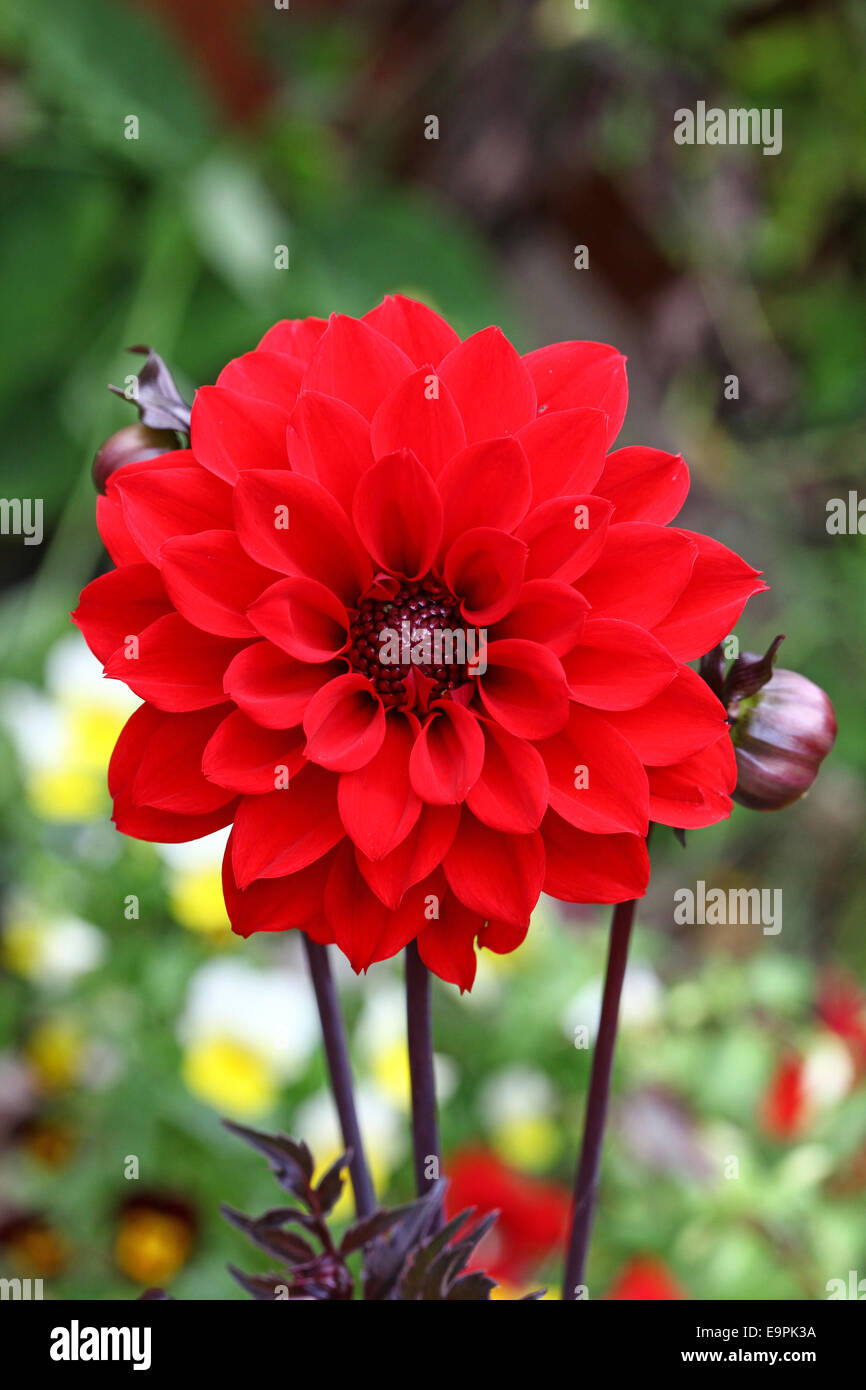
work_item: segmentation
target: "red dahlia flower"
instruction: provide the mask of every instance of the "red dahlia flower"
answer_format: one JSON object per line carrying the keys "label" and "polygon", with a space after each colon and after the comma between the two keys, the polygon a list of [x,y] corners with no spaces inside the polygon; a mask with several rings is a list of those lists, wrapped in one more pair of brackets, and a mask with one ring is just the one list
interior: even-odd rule
{"label": "red dahlia flower", "polygon": [[652,1256],[633,1257],[622,1268],[606,1296],[609,1301],[669,1301],[686,1299],[686,1294],[662,1261]]}
{"label": "red dahlia flower", "polygon": [[729,814],[736,767],[722,705],[688,665],[728,633],[750,595],[764,587],[754,570],[714,539],[667,525],[687,496],[688,472],[680,456],[638,446],[607,452],[623,421],[627,395],[624,357],[604,344],[568,341],[521,356],[494,326],[461,341],[437,313],[397,295],[363,316],[280,322],[195,396],[190,447],[126,465],[111,475],[97,504],[97,522],[116,569],[86,587],[74,617],[109,677],[125,681],[144,701],[121,733],[108,773],[116,826],[126,834],[156,841],[190,840],[233,822],[223,873],[228,914],[238,934],[300,927],[320,942],[335,941],[359,971],[415,939],[429,969],[467,989],[475,976],[475,943],[506,953],[520,944],[541,890],[565,901],[615,902],[644,894],[650,872],[644,838],[650,818],[677,827],[704,826]]}
{"label": "red dahlia flower", "polygon": [[455,1153],[446,1166],[448,1179],[445,1197],[446,1219],[467,1208],[473,1208],[476,1219],[494,1211],[498,1213],[496,1221],[469,1262],[469,1269],[483,1269],[498,1281],[519,1284],[531,1279],[541,1262],[560,1245],[567,1230],[571,1199],[568,1189],[549,1181],[527,1176],[501,1162],[492,1152],[482,1149],[466,1148]]}

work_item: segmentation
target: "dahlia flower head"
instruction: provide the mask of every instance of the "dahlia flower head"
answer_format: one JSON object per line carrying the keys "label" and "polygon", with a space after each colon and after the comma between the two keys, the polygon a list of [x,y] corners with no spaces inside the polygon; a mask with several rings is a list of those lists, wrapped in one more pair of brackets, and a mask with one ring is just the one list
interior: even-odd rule
{"label": "dahlia flower head", "polygon": [[476,944],[504,954],[521,944],[541,891],[565,901],[612,903],[644,895],[650,874],[645,838],[650,820],[677,827],[703,827],[729,815],[736,765],[723,706],[689,665],[730,632],[749,596],[764,587],[756,571],[715,539],[670,525],[689,491],[683,458],[647,446],[611,449],[627,409],[625,358],[610,345],[572,340],[520,355],[496,326],[462,340],[430,307],[395,294],[364,316],[280,321],[194,396],[189,447],[127,464],[113,474],[97,504],[98,528],[116,568],[87,585],[73,617],[108,677],[125,682],[143,702],[122,730],[108,769],[116,826],[128,836],[165,843],[193,839],[232,824],[223,866],[226,907],[235,933],[303,929],[314,941],[337,944],[358,972],[414,940],[428,969],[465,989],[473,984]]}

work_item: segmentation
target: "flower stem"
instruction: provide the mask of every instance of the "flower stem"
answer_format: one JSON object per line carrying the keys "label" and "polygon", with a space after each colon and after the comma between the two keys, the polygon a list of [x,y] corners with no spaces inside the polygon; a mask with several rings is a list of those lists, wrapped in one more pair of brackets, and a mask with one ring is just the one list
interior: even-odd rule
{"label": "flower stem", "polygon": [[302,934],[317,1003],[329,1073],[344,1144],[351,1153],[349,1167],[358,1218],[370,1215],[376,1208],[375,1195],[365,1155],[356,1111],[347,1039],[326,947],[310,939],[306,933]]}
{"label": "flower stem", "polygon": [[598,1192],[600,1161],[607,1114],[620,1000],[636,903],[629,901],[616,905],[612,921],[599,1029],[593,1059],[582,1143],[575,1183],[571,1234],[567,1253],[563,1289],[563,1300],[574,1300],[576,1288],[584,1283],[584,1275],[595,1206]]}
{"label": "flower stem", "polygon": [[[440,1152],[436,1107],[432,1036],[430,975],[419,954],[416,942],[411,940],[405,950],[407,1029],[411,1090],[414,1167],[417,1192],[419,1196],[427,1192],[438,1176]],[[435,1159],[435,1173],[428,1175],[430,1159]]]}

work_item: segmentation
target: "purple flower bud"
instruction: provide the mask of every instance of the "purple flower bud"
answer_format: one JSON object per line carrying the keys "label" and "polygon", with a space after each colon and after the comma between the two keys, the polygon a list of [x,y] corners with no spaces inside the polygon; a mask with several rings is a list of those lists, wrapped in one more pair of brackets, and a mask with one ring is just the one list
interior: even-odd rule
{"label": "purple flower bud", "polygon": [[122,428],[108,438],[95,455],[92,470],[93,481],[98,491],[104,494],[107,481],[116,470],[125,464],[154,457],[177,448],[177,436],[170,430],[150,428],[138,422]]}
{"label": "purple flower bud", "polygon": [[804,676],[791,670],[775,669],[756,693],[737,697],[728,705],[739,778],[733,799],[754,810],[775,810],[784,808],[804,795],[815,780],[821,763],[835,742],[837,727],[831,700],[821,688]]}

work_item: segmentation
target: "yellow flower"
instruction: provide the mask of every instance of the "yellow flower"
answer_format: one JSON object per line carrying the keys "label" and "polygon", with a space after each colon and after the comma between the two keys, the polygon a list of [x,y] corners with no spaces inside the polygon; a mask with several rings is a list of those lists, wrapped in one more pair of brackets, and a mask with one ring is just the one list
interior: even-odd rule
{"label": "yellow flower", "polygon": [[387,1044],[376,1048],[372,1053],[369,1063],[371,1074],[382,1091],[395,1105],[405,1109],[408,1105],[410,1094],[410,1079],[407,1048],[404,1039],[395,1039]]}
{"label": "yellow flower", "polygon": [[3,964],[8,970],[25,978],[30,978],[37,973],[38,965],[42,957],[42,934],[37,923],[31,920],[21,919],[9,923],[0,939],[0,958]]}
{"label": "yellow flower", "polygon": [[532,1171],[547,1171],[558,1155],[561,1141],[557,1127],[551,1118],[542,1114],[532,1114],[505,1119],[492,1132],[493,1146],[505,1162],[517,1168]]}
{"label": "yellow flower", "polygon": [[40,769],[31,773],[26,780],[27,798],[34,812],[43,820],[58,822],[88,821],[104,818],[108,797],[104,776],[98,779],[91,772],[68,768]]}
{"label": "yellow flower", "polygon": [[144,1285],[158,1285],[168,1282],[179,1270],[187,1258],[192,1244],[192,1231],[188,1222],[178,1215],[169,1212],[141,1207],[131,1209],[122,1216],[115,1241],[114,1252],[117,1265],[131,1280]]}
{"label": "yellow flower", "polygon": [[228,944],[233,942],[224,903],[220,871],[217,867],[205,866],[179,870],[171,878],[169,889],[169,901],[172,914],[177,922],[191,931],[205,935],[218,937]]}
{"label": "yellow flower", "polygon": [[59,822],[86,821],[103,818],[108,804],[106,769],[125,718],[115,706],[96,702],[68,704],[61,697],[57,706],[64,755],[54,764],[36,765],[29,769],[26,778],[28,800],[36,813],[46,820]]}
{"label": "yellow flower", "polygon": [[229,1036],[214,1036],[192,1042],[184,1056],[182,1071],[185,1083],[197,1097],[217,1109],[248,1117],[264,1113],[274,1105],[279,1091],[278,1081],[267,1061],[250,1047]]}
{"label": "yellow flower", "polygon": [[78,1081],[82,1071],[85,1053],[85,1041],[78,1025],[66,1019],[49,1019],[36,1026],[30,1035],[25,1048],[25,1054],[44,1090],[53,1091],[73,1085]]}
{"label": "yellow flower", "polygon": [[[500,1284],[491,1291],[491,1301],[514,1301],[522,1299],[529,1293],[537,1291],[538,1285],[520,1286],[505,1282]],[[558,1300],[561,1295],[552,1287],[546,1289],[540,1301]]]}
{"label": "yellow flower", "polygon": [[11,1264],[18,1271],[26,1276],[50,1278],[61,1273],[68,1260],[69,1252],[67,1243],[59,1233],[38,1218],[23,1220],[7,1238],[7,1247]]}

